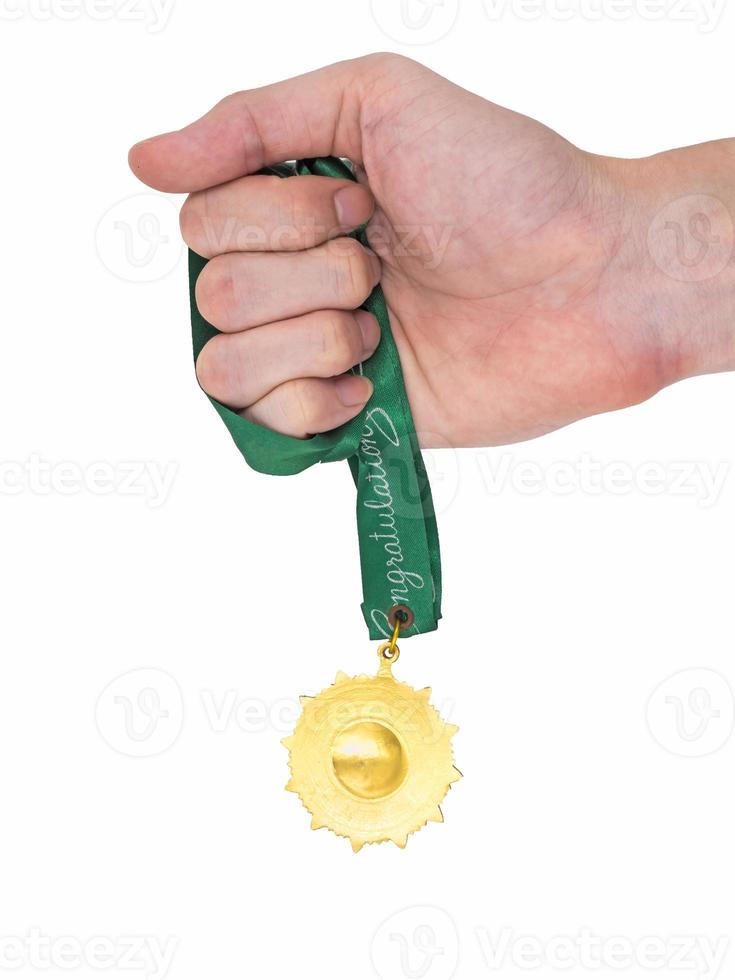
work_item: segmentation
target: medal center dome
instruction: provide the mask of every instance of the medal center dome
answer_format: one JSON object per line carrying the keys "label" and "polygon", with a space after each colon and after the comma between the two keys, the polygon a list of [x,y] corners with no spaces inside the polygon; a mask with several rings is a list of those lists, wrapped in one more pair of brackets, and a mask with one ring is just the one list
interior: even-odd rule
{"label": "medal center dome", "polygon": [[372,721],[359,721],[349,725],[336,736],[332,746],[332,763],[337,780],[351,793],[363,799],[380,799],[393,793],[404,781],[407,771],[407,757],[401,742],[391,730],[383,724]]}

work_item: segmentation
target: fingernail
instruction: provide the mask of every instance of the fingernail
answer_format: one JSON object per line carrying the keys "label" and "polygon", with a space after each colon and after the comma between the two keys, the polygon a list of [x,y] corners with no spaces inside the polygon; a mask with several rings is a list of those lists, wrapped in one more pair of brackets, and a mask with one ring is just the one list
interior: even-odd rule
{"label": "fingernail", "polygon": [[342,230],[352,230],[367,222],[373,211],[372,197],[367,189],[359,184],[354,183],[338,190],[334,197],[334,205],[338,221]]}
{"label": "fingernail", "polygon": [[361,332],[363,343],[363,350],[366,355],[372,354],[377,347],[381,337],[381,330],[376,318],[368,312],[363,310],[357,310],[354,315]]}
{"label": "fingernail", "polygon": [[373,386],[369,379],[358,375],[345,375],[336,380],[335,385],[338,396],[343,405],[347,407],[354,407],[364,405],[367,401],[372,393]]}

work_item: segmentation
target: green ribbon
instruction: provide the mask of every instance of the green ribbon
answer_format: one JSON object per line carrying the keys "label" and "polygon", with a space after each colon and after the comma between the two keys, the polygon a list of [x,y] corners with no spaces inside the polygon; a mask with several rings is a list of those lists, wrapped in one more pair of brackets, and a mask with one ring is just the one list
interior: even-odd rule
{"label": "green ribbon", "polygon": [[[361,607],[372,640],[391,636],[387,613],[394,604],[406,604],[414,614],[414,623],[402,636],[435,630],[441,614],[441,568],[438,535],[429,482],[418,444],[383,292],[379,284],[362,307],[375,315],[381,327],[381,340],[375,354],[353,371],[362,373],[373,381],[374,393],[358,417],[334,430],[303,440],[279,434],[245,419],[216,400],[211,401],[249,465],[257,471],[277,475],[292,475],[316,463],[348,459],[357,489],[357,518],[364,600]],[[352,170],[338,158],[303,160],[293,165],[280,165],[263,171],[283,177],[313,174],[355,180]],[[218,331],[201,316],[195,301],[196,280],[208,260],[189,252],[190,288],[194,358]],[[364,227],[353,234],[364,244],[368,244]]]}

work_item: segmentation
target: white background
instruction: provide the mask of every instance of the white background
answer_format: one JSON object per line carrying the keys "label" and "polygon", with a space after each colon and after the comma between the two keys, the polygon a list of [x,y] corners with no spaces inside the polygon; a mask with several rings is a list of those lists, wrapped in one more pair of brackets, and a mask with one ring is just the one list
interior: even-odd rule
{"label": "white background", "polygon": [[[735,385],[728,375],[691,380],[632,410],[586,421],[538,441],[489,452],[430,453],[444,555],[445,617],[439,632],[406,645],[399,672],[413,686],[433,685],[435,702],[457,723],[456,760],[465,775],[444,803],[446,822],[413,835],[405,852],[387,844],[353,855],[347,843],[323,830],[314,834],[296,796],[284,793],[286,753],[279,743],[292,724],[296,695],[321,689],[339,668],[355,673],[373,668],[361,616],[353,489],[346,464],[322,467],[286,481],[249,472],[192,376],[185,262],[177,238],[177,200],[147,199],[125,163],[129,143],[188,122],[225,94],[381,48],[412,55],[471,90],[540,119],[592,152],[632,156],[733,134],[735,10],[722,3],[560,2],[555,6],[444,0],[421,29],[401,27],[399,0],[246,2],[169,0],[162,13],[149,3],[2,0],[0,23],[3,116],[1,440],[2,484],[2,669],[0,689],[0,976],[162,977],[149,962],[125,969],[124,945],[169,946],[171,980],[310,977],[326,980],[420,977],[715,977],[691,956],[677,969],[677,937],[727,950],[721,979],[735,972],[732,706]],[[599,968],[578,947],[563,969],[559,938],[580,936],[619,942]],[[499,934],[511,938],[495,965],[486,952]],[[535,971],[516,943],[536,937]],[[646,959],[643,938],[656,938],[664,959]],[[721,480],[713,496],[702,481],[710,472]]]}

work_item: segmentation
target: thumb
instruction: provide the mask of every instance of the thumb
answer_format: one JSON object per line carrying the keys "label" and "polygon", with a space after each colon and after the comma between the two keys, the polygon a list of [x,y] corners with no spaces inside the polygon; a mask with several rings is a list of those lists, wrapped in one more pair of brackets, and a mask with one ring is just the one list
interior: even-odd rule
{"label": "thumb", "polygon": [[282,82],[227,97],[202,118],[181,130],[148,139],[134,146],[129,153],[130,168],[146,184],[160,191],[190,193],[256,172],[265,166],[291,159],[330,155],[342,155],[361,162],[360,112],[367,80],[381,71],[379,60],[391,59],[391,55],[371,55],[363,58],[338,63]]}

